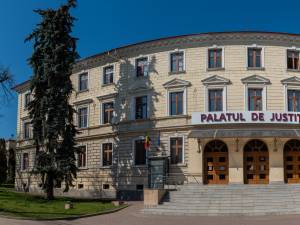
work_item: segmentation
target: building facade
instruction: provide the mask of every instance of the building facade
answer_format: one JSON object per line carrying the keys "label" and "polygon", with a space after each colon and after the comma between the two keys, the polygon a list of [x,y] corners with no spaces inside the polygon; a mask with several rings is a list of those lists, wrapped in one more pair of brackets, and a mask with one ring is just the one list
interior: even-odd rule
{"label": "building facade", "polygon": [[[147,155],[162,152],[170,157],[170,163],[167,184],[181,185],[186,183],[213,184],[235,184],[300,183],[300,67],[299,63],[300,35],[279,33],[255,32],[227,32],[190,35],[167,38],[140,43],[115,49],[80,60],[74,65],[72,79],[74,90],[70,101],[78,111],[74,118],[81,133],[75,138],[82,151],[77,157],[77,162],[80,169],[73,189],[67,194],[85,197],[95,197],[106,198],[115,197],[117,192],[124,199],[138,195],[148,184]],[[25,177],[32,166],[34,155],[30,123],[26,106],[32,97],[29,91],[29,81],[15,87],[18,93],[17,152],[21,172],[16,179],[17,187],[27,185],[31,191],[39,191],[39,180]],[[144,143],[146,135],[151,138],[150,150],[146,152]],[[58,184],[56,192],[60,193],[62,184]]]}

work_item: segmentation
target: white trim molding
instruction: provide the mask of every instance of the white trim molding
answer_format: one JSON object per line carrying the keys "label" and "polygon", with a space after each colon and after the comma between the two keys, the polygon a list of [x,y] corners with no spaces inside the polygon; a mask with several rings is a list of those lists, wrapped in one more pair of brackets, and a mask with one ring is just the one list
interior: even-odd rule
{"label": "white trim molding", "polygon": [[262,111],[266,111],[267,109],[267,85],[271,84],[270,80],[264,77],[257,75],[254,75],[243,78],[241,80],[244,85],[244,97],[245,95],[244,103],[244,107],[245,111],[249,111],[248,104],[248,89],[249,89],[253,88],[262,89],[262,102],[263,100],[262,107]]}
{"label": "white trim molding", "polygon": [[281,80],[281,82],[283,85],[283,89],[284,93],[283,94],[284,110],[287,111],[288,111],[288,96],[287,94],[288,90],[300,90],[300,78],[299,78],[295,76]]}
{"label": "white trim molding", "polygon": [[184,165],[185,163],[185,136],[181,134],[176,133],[173,135],[169,136],[168,147],[169,151],[169,155],[171,159],[171,138],[182,138],[182,163],[174,164],[170,163],[170,165]]}
{"label": "white trim molding", "polygon": [[227,111],[227,86],[231,84],[231,82],[229,79],[216,75],[212,75],[214,76],[211,76],[202,80],[203,85],[205,86],[204,90],[205,102],[205,112],[208,112],[209,110],[209,90],[220,89],[224,92],[222,92],[223,102],[222,107],[223,107],[222,111]]}
{"label": "white trim molding", "polygon": [[[251,44],[253,45],[246,46],[246,68],[251,69],[249,70],[254,69],[252,70],[258,69],[258,70],[266,68],[265,67],[265,47],[260,45],[255,44]],[[252,49],[250,48],[255,49],[261,49],[261,66],[259,67],[249,67],[249,62],[248,64],[249,60],[248,49]]]}
{"label": "white trim molding", "polygon": [[181,79],[175,78],[163,84],[163,85],[166,90],[166,115],[169,116],[177,116],[175,115],[170,115],[170,104],[169,97],[171,93],[178,92],[183,92],[183,115],[187,115],[187,106],[188,108],[187,101],[188,103],[187,96],[187,87],[191,85],[192,84],[188,81],[183,80]]}
{"label": "white trim molding", "polygon": [[[168,56],[168,65],[169,63],[168,70],[169,74],[176,74],[185,73],[186,69],[186,50],[184,49],[173,49],[175,50],[169,51]],[[177,71],[179,72],[174,71],[176,72],[171,71],[171,63],[172,63],[171,59],[171,55],[175,53],[180,53],[182,52],[183,54],[183,71]]]}
{"label": "white trim molding", "polygon": [[[77,113],[76,118],[76,124],[78,127],[78,129],[84,129],[89,127],[90,123],[90,104],[85,104],[81,105],[78,105],[76,108]],[[85,127],[79,127],[79,117],[78,110],[83,108],[87,108],[87,126]]]}

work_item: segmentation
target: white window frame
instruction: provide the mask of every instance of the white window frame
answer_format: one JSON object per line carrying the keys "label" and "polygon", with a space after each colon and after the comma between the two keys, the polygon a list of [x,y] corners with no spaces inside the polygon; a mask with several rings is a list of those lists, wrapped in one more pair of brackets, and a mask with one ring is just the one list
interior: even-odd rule
{"label": "white window frame", "polygon": [[26,106],[26,95],[29,94],[30,96],[30,103],[32,100],[32,95],[29,89],[28,91],[24,92],[23,95],[23,110],[27,110],[28,108]]}
{"label": "white window frame", "polygon": [[134,76],[137,77],[137,60],[138,60],[142,58],[147,58],[148,69],[148,73],[147,76],[143,76],[141,77],[146,77],[150,75],[150,69],[149,71],[150,61],[150,56],[148,55],[139,55],[139,56],[134,58],[134,64],[135,72]]}
{"label": "white window frame", "polygon": [[263,84],[244,84],[244,97],[245,95],[244,103],[244,107],[245,111],[250,111],[248,107],[249,103],[248,102],[248,90],[251,89],[262,89],[262,111],[267,111],[267,85]]}
{"label": "white window frame", "polygon": [[[168,56],[169,58],[168,63],[169,61],[169,70],[168,70],[170,74],[183,73],[186,71],[186,51],[183,49],[176,49],[172,51],[170,51]],[[181,53],[179,52],[183,52],[183,71],[175,72],[171,71],[171,57],[173,53]]]}
{"label": "white window frame", "polygon": [[[101,143],[100,148],[100,167],[105,168],[109,168],[113,166],[114,150],[114,143],[110,141],[105,142]],[[103,163],[103,145],[106,144],[112,144],[112,164],[108,166],[104,166]]]}
{"label": "white window frame", "polygon": [[293,47],[286,48],[285,53],[285,60],[286,70],[291,71],[300,71],[300,69],[289,69],[288,66],[288,61],[287,63],[288,59],[287,61],[288,57],[288,51],[299,51],[299,64],[300,62],[300,48],[295,47],[297,46],[291,46]]}
{"label": "white window frame", "polygon": [[132,154],[133,162],[132,164],[136,167],[144,167],[148,165],[148,159],[147,161],[148,156],[148,152],[146,149],[146,163],[143,165],[136,165],[135,162],[135,142],[139,140],[145,140],[145,137],[143,136],[139,136],[133,139],[132,140]]}
{"label": "white window frame", "polygon": [[298,86],[291,85],[285,84],[284,85],[284,93],[283,95],[284,99],[283,103],[284,101],[284,110],[287,112],[291,112],[293,111],[288,111],[288,102],[287,98],[288,96],[287,92],[290,90],[300,91],[300,87]]}
{"label": "white window frame", "polygon": [[[223,107],[222,111],[219,112],[226,112],[227,110],[227,85],[225,84],[223,85],[205,85],[204,91],[205,101],[205,112],[210,112],[209,109],[209,90],[222,89],[223,91],[222,95],[223,99],[222,107]],[[212,112],[214,112],[213,110]]]}
{"label": "white window frame", "polygon": [[[206,55],[206,64],[207,70],[214,70],[225,69],[225,48],[224,46],[220,46],[214,45],[212,46],[207,48]],[[222,66],[217,68],[210,68],[209,65],[209,52],[210,50],[214,50],[215,49],[221,49],[222,51],[222,60],[221,62]]]}
{"label": "white window frame", "polygon": [[184,135],[174,134],[176,135],[169,136],[169,155],[171,159],[171,138],[182,138],[182,163],[175,164],[171,164],[171,163],[170,161],[170,165],[184,165],[185,163],[185,137]]}
{"label": "white window frame", "polygon": [[139,120],[141,119],[137,119],[135,118],[136,110],[136,98],[140,97],[147,96],[147,118],[144,119],[149,119],[150,117],[151,108],[150,107],[150,96],[151,98],[150,94],[138,94],[140,95],[136,95],[132,96],[131,101],[131,120]]}
{"label": "white window frame", "polygon": [[[168,89],[166,91],[167,98],[166,111],[166,115],[172,117],[187,115],[187,87],[182,87],[178,88],[174,88]],[[176,92],[183,92],[183,114],[179,115],[171,115],[170,112],[170,94]]]}
{"label": "white window frame", "polygon": [[88,144],[80,144],[76,146],[77,148],[81,147],[85,147],[86,158],[85,163],[85,167],[79,167],[78,162],[78,152],[76,155],[76,164],[79,170],[80,169],[88,169]]}
{"label": "white window frame", "polygon": [[[110,63],[112,64],[108,64],[102,67],[102,74],[101,72],[102,76],[102,79],[100,79],[101,81],[101,85],[104,86],[115,84],[116,80],[115,82],[116,76],[116,64],[114,63]],[[104,82],[105,68],[109,67],[112,66],[113,68],[113,82],[111,83],[105,84]]]}
{"label": "white window frame", "polygon": [[[76,109],[77,111],[77,118],[76,116],[77,120],[77,123],[78,129],[84,129],[89,128],[89,124],[90,120],[89,122],[90,116],[90,106],[88,105],[79,105],[79,107],[78,105]],[[79,109],[83,109],[81,108],[87,108],[87,126],[85,127],[79,127],[79,112],[78,114]]]}
{"label": "white window frame", "polygon": [[[21,164],[20,162],[21,166],[21,171],[24,171],[22,172],[27,171],[28,171],[30,167],[30,152],[29,151],[25,151],[21,153]],[[26,154],[28,154],[28,168],[24,169],[23,170],[24,162],[24,154],[28,153]]]}
{"label": "white window frame", "polygon": [[[252,44],[254,45],[247,46],[246,49],[246,68],[251,69],[264,69],[265,67],[265,48],[266,47],[255,44]],[[261,49],[261,67],[249,67],[248,62],[249,61],[248,50],[252,48],[252,49],[255,48],[253,49],[257,48],[255,49]]]}
{"label": "white window frame", "polygon": [[106,99],[101,101],[100,102],[100,123],[101,125],[110,124],[108,123],[104,123],[104,117],[103,104],[112,102],[113,104],[114,109],[113,110],[113,117],[117,116],[115,114],[115,99]]}
{"label": "white window frame", "polygon": [[[89,90],[90,88],[90,76],[89,71],[81,71],[79,74],[78,72],[77,79],[78,80],[77,85],[78,85],[77,90],[79,92],[84,92]],[[88,77],[87,81],[88,85],[87,83],[87,89],[83,90],[80,90],[80,76],[84,74],[87,74],[87,79]]]}
{"label": "white window frame", "polygon": [[[23,133],[23,137],[21,137],[25,140],[29,140],[32,139],[32,123],[31,125],[30,121],[24,120],[23,123],[23,129],[22,127]],[[26,128],[25,130],[25,124],[29,124],[29,134],[28,132],[29,137],[27,139],[25,136],[25,132]]]}

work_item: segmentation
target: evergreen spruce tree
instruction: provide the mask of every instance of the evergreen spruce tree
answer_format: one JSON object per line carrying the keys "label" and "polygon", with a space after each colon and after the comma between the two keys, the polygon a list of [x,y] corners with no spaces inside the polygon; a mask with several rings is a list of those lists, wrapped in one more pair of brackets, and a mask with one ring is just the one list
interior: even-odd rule
{"label": "evergreen spruce tree", "polygon": [[65,181],[65,191],[68,191],[69,187],[72,186],[72,182],[76,176],[77,169],[75,159],[75,153],[76,151],[74,138],[77,132],[76,128],[73,123],[73,115],[75,112],[73,108],[69,103],[69,99],[72,91],[72,84],[70,78],[72,71],[72,65],[78,56],[76,49],[76,38],[71,36],[74,19],[70,13],[70,9],[76,7],[76,0],[69,0],[68,2],[57,9],[35,10],[42,18],[42,20],[25,41],[33,41],[34,52],[29,61],[33,71],[33,75],[31,79],[31,85],[30,89],[33,94],[33,100],[29,105],[29,111],[33,129],[33,138],[35,142],[36,150],[36,157],[33,171],[41,176],[42,186],[47,195],[47,199],[50,200],[54,198],[53,190],[56,182]]}
{"label": "evergreen spruce tree", "polygon": [[8,178],[7,182],[13,184],[14,184],[15,180],[16,166],[16,158],[14,149],[10,148],[12,149],[9,149],[8,154]]}
{"label": "evergreen spruce tree", "polygon": [[7,159],[6,148],[5,141],[4,139],[0,139],[0,184],[2,184],[6,182],[7,178]]}

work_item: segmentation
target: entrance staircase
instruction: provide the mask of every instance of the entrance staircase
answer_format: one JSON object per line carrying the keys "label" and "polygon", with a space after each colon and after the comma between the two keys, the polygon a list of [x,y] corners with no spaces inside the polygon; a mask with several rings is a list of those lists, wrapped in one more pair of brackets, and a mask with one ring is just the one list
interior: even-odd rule
{"label": "entrance staircase", "polygon": [[187,185],[178,186],[177,190],[169,191],[165,197],[162,204],[154,207],[149,207],[144,209],[144,213],[149,214],[182,215],[201,215],[205,216],[228,215],[269,215],[300,214],[300,185],[288,184],[249,185],[211,185],[185,184]]}

